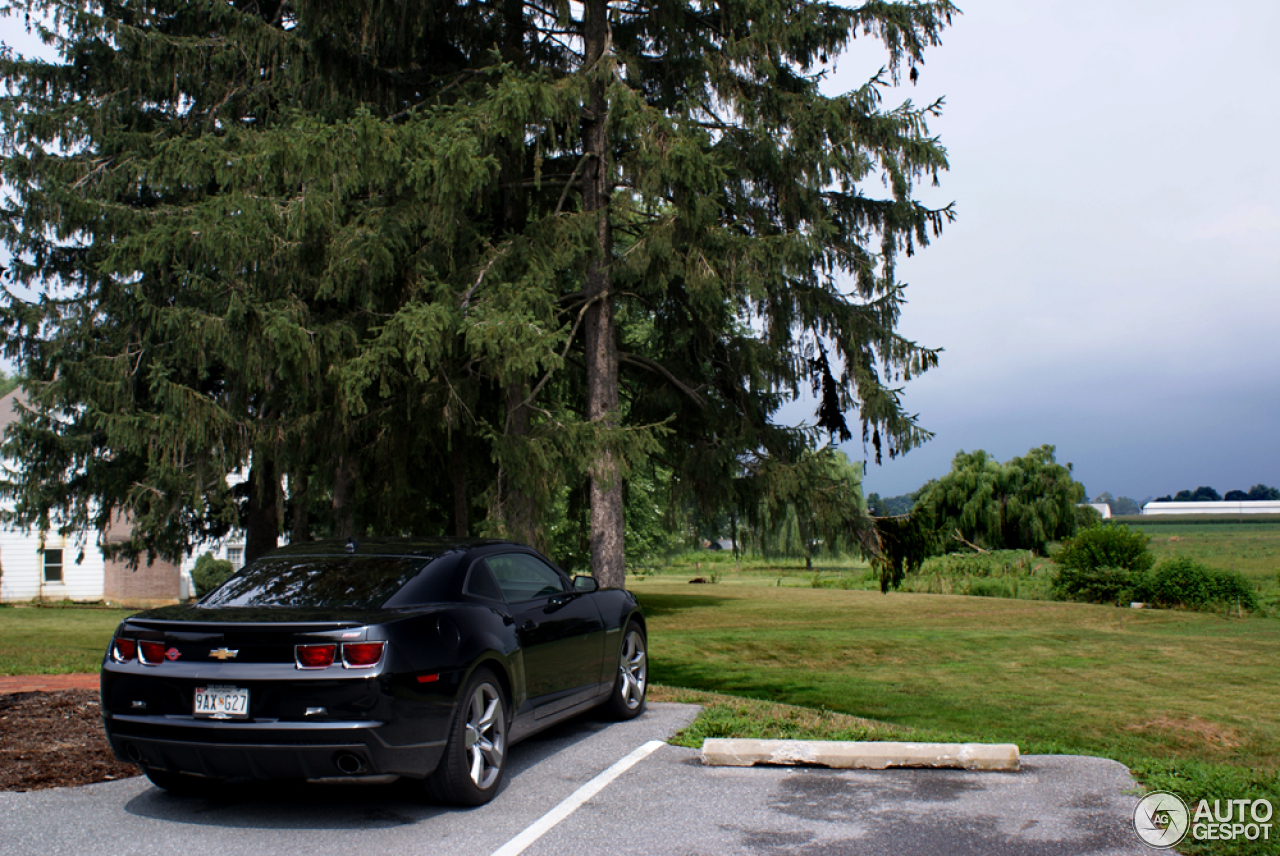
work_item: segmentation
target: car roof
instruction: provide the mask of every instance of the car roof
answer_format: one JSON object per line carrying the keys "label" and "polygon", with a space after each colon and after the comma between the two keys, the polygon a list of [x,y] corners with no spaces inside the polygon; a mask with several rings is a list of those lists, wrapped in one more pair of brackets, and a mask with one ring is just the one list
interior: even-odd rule
{"label": "car roof", "polygon": [[397,537],[399,538],[333,539],[313,541],[276,548],[264,554],[262,558],[281,557],[353,555],[364,556],[389,556],[423,558],[434,558],[450,553],[490,546],[507,546],[528,549],[526,545],[503,539]]}

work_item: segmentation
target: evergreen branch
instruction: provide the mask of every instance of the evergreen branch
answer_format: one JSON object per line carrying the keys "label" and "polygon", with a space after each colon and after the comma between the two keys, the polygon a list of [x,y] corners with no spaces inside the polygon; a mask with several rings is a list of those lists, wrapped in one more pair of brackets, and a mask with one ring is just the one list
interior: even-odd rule
{"label": "evergreen branch", "polygon": [[[584,302],[578,313],[570,333],[560,354],[560,362],[562,363],[566,360],[569,349],[584,318],[587,310],[594,302],[603,299],[603,295],[597,295]],[[525,400],[513,410],[529,406],[549,380],[555,371],[554,367],[548,369]]]}
{"label": "evergreen branch", "polygon": [[574,169],[566,183],[555,209],[552,214],[553,218],[559,216],[566,201],[569,192],[575,184],[575,182],[587,162],[597,155],[587,152],[580,157]]}
{"label": "evergreen branch", "polygon": [[444,94],[461,85],[469,79],[479,74],[477,69],[465,69],[451,81],[439,90],[434,92],[431,98],[423,99],[388,117],[387,121],[395,123],[407,118],[410,114],[433,101],[437,104],[441,103],[441,98]]}
{"label": "evergreen branch", "polygon": [[78,190],[95,176],[104,171],[109,167],[114,159],[109,157],[98,160],[97,164],[94,168],[79,179],[72,185],[72,189]]}
{"label": "evergreen branch", "polygon": [[665,367],[656,361],[633,353],[618,351],[618,361],[627,362],[648,369],[662,375],[688,397],[704,411],[708,408],[707,402],[694,390],[681,381]]}
{"label": "evergreen branch", "polygon": [[465,313],[468,309],[475,293],[482,283],[488,273],[493,266],[507,251],[507,245],[502,249],[491,256],[480,272],[476,280],[464,294],[460,303],[460,309]]}

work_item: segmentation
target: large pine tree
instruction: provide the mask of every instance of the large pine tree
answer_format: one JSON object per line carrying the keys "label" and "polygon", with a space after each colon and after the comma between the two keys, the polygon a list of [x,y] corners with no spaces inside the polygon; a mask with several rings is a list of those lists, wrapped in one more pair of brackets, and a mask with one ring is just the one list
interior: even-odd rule
{"label": "large pine tree", "polygon": [[[845,413],[857,411],[864,440],[895,455],[928,437],[903,410],[894,387],[936,363],[936,356],[895,333],[901,297],[893,262],[936,233],[951,211],[930,211],[912,198],[915,183],[946,168],[945,154],[925,125],[937,106],[882,106],[902,70],[911,77],[955,10],[949,3],[869,3],[858,8],[766,2],[533,4],[529,3],[207,2],[44,2],[4,5],[44,29],[62,58],[54,63],[0,58],[9,93],[0,102],[7,197],[0,234],[12,254],[4,347],[31,381],[33,413],[7,449],[25,464],[10,487],[21,520],[80,526],[126,510],[136,523],[129,549],[177,555],[195,539],[242,525],[255,552],[290,536],[453,529],[510,533],[537,542],[562,486],[589,483],[592,570],[608,585],[623,583],[623,487],[630,467],[655,454],[707,505],[748,504],[827,435],[850,437]],[[887,69],[853,93],[830,98],[819,90],[822,69],[858,36],[882,42]],[[821,403],[813,430],[784,429],[770,422],[780,405],[811,384]],[[227,473],[246,470],[246,483],[228,488]]]}

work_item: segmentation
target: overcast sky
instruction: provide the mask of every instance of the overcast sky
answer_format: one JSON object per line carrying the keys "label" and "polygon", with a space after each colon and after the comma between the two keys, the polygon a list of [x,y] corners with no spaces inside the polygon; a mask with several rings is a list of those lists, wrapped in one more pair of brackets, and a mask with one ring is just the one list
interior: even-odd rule
{"label": "overcast sky", "polygon": [[[920,83],[897,91],[919,103],[946,96],[945,114],[931,126],[948,149],[952,171],[924,199],[934,205],[955,201],[959,219],[934,244],[900,266],[909,302],[899,329],[920,343],[945,349],[938,368],[906,386],[905,403],[937,437],[898,461],[869,465],[865,489],[887,496],[907,492],[946,472],[956,451],[984,449],[1003,461],[1050,443],[1089,491],[1141,499],[1208,484],[1221,492],[1280,482],[1280,166],[1279,50],[1280,2],[1229,0],[1209,5],[1174,0],[961,0],[962,15],[927,58]],[[852,89],[867,73],[857,53],[838,64],[833,88]],[[859,442],[845,445],[852,459],[864,458]]]}
{"label": "overcast sky", "polygon": [[[1280,2],[1225,0],[1212,4],[1157,0],[964,0],[963,13],[927,57],[920,83],[897,91],[919,103],[946,96],[945,115],[932,125],[949,151],[952,169],[923,199],[933,206],[955,201],[959,218],[934,244],[900,266],[909,301],[900,330],[924,345],[944,348],[940,367],[906,386],[905,403],[937,437],[900,460],[870,466],[865,489],[888,496],[910,491],[947,471],[956,451],[984,449],[1003,460],[1051,442],[1093,496],[1105,490],[1139,500],[1205,484],[1224,492],[1280,481],[1280,159],[1273,154],[1280,136],[1280,55],[1273,43],[1280,26]],[[838,63],[829,89],[843,91],[861,84],[881,60],[877,52],[859,50]],[[0,18],[3,41],[22,50],[29,45],[15,20]],[[864,458],[861,445],[845,446],[853,459]],[[813,408],[791,408],[801,418]]]}

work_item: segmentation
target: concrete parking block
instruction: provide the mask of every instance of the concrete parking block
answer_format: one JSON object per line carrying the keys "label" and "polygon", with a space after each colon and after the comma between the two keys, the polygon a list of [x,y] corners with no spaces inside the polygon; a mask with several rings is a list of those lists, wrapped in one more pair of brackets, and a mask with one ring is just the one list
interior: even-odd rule
{"label": "concrete parking block", "polygon": [[775,740],[710,738],[703,741],[702,763],[715,766],[794,765],[820,766],[839,769],[883,769],[895,767],[951,768],[971,770],[1014,771],[1019,770],[1019,750],[1015,744],[879,742]]}

